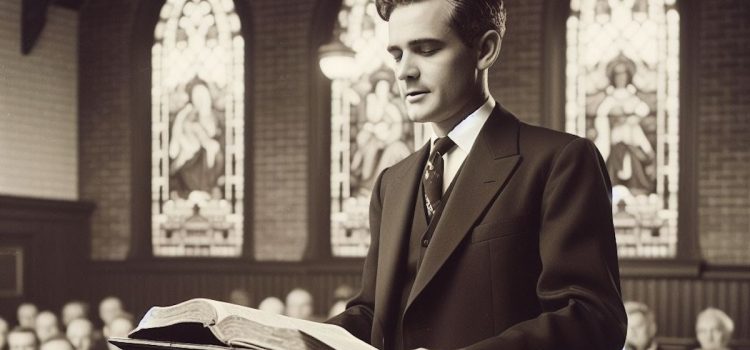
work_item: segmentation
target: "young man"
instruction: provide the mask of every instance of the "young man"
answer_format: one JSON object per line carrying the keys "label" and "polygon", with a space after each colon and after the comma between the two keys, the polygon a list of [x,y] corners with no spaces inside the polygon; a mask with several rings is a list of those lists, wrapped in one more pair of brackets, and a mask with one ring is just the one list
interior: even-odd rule
{"label": "young man", "polygon": [[397,81],[411,120],[432,125],[434,141],[380,174],[372,192],[370,216],[371,246],[364,267],[361,292],[341,315],[329,320],[381,349],[622,349],[627,321],[620,295],[618,266],[609,192],[611,187],[604,163],[594,145],[586,139],[525,124],[512,115],[489,95],[487,70],[497,61],[505,28],[505,10],[501,0],[377,0],[379,15],[389,23],[389,52],[394,56]]}

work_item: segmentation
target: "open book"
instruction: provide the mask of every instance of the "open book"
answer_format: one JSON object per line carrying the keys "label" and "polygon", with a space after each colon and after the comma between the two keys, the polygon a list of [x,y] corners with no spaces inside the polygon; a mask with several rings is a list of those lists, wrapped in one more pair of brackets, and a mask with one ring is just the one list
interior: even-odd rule
{"label": "open book", "polygon": [[125,338],[109,338],[110,342],[126,350],[167,348],[192,349],[209,349],[221,347],[243,348],[263,350],[315,350],[319,349],[352,350],[371,350],[375,348],[363,342],[340,327],[333,325],[301,320],[265,312],[255,309],[209,299],[192,299],[175,305],[164,307],[152,307],[145,315],[137,327]]}

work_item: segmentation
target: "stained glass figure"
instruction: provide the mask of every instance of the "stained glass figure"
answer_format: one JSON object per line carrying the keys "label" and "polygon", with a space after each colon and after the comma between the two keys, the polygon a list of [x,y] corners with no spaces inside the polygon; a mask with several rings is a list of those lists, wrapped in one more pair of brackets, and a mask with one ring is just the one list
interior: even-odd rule
{"label": "stained glass figure", "polygon": [[331,126],[331,242],[333,255],[339,257],[360,257],[365,255],[369,247],[370,237],[368,218],[370,194],[375,180],[381,171],[408,156],[415,148],[423,146],[429,137],[424,125],[416,125],[409,121],[399,95],[392,69],[393,60],[387,51],[387,24],[379,18],[373,0],[345,0],[338,15],[334,33],[342,43],[353,50],[358,71],[350,78],[332,80]]}
{"label": "stained glass figure", "polygon": [[154,256],[238,256],[242,254],[243,231],[244,154],[244,45],[239,20],[232,1],[208,0],[167,0],[160,11],[160,19],[155,28],[155,42],[152,48],[152,243]]}
{"label": "stained glass figure", "polygon": [[678,95],[679,51],[679,15],[672,0],[572,0],[571,15],[567,21],[566,118],[566,131],[590,138],[599,149],[605,161],[613,186],[613,212],[620,257],[658,258],[675,256],[677,240],[678,157],[679,125]]}

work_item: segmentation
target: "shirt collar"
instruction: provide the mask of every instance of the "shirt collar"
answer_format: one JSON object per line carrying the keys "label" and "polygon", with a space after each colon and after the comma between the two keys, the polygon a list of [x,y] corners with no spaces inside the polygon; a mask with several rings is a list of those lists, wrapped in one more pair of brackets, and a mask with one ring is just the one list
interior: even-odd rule
{"label": "shirt collar", "polygon": [[[496,103],[491,95],[478,109],[473,112],[458,124],[449,132],[447,136],[456,143],[457,147],[468,154],[477,138],[480,131],[494,108]],[[435,140],[439,137],[433,131],[431,137],[431,145],[434,145]]]}

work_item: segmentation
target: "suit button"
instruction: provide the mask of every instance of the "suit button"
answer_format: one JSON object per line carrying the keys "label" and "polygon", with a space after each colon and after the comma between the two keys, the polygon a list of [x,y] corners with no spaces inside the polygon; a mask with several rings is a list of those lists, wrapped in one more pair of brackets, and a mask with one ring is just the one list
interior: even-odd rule
{"label": "suit button", "polygon": [[425,247],[427,247],[429,243],[429,240],[428,239],[424,239],[422,242],[422,246]]}

